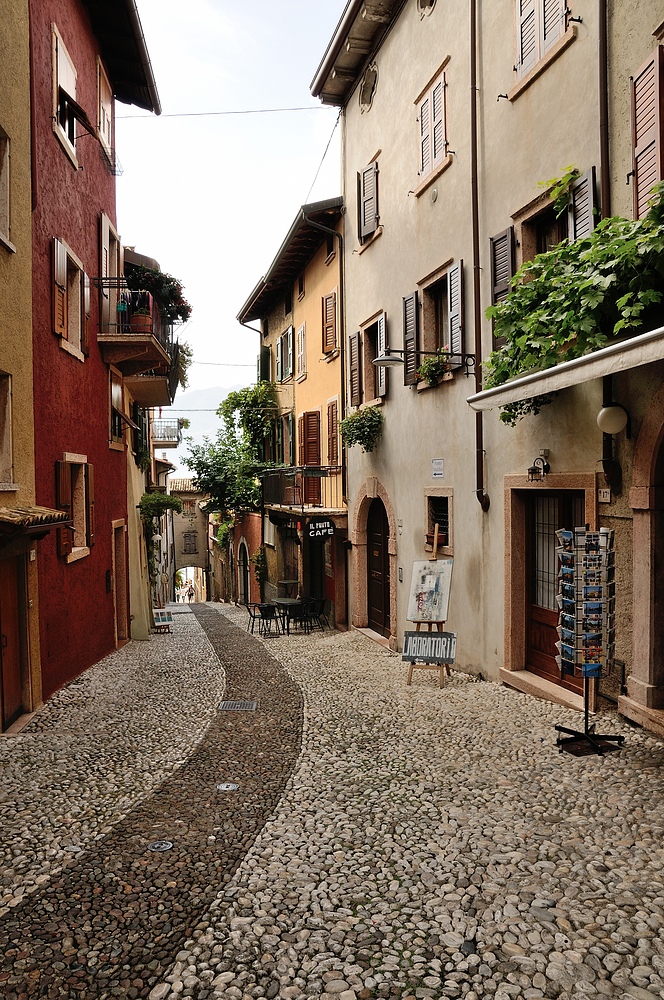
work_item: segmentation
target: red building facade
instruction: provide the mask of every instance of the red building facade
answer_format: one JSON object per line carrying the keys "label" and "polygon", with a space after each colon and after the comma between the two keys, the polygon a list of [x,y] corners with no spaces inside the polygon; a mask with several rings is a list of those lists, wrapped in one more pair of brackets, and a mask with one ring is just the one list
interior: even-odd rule
{"label": "red building facade", "polygon": [[129,636],[126,426],[116,424],[122,407],[122,376],[105,361],[96,338],[105,295],[95,285],[95,278],[122,273],[121,250],[116,227],[113,97],[158,112],[158,102],[133,0],[88,5],[78,0],[31,0],[33,235],[33,319],[36,503],[67,511],[72,525],[52,532],[39,549],[40,636],[44,698],[116,647]]}

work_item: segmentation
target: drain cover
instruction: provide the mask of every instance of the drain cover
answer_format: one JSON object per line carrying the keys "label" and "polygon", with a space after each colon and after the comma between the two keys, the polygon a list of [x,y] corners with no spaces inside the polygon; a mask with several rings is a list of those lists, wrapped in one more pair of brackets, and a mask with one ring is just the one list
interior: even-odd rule
{"label": "drain cover", "polygon": [[150,844],[147,849],[152,852],[164,852],[169,850],[173,848],[173,842],[168,841],[164,840],[159,840]]}
{"label": "drain cover", "polygon": [[255,711],[258,703],[254,701],[230,700],[228,701],[222,701],[219,706],[219,709],[223,711]]}
{"label": "drain cover", "polygon": [[239,789],[239,785],[234,783],[221,783],[216,786],[217,790],[222,792],[229,791],[234,791]]}

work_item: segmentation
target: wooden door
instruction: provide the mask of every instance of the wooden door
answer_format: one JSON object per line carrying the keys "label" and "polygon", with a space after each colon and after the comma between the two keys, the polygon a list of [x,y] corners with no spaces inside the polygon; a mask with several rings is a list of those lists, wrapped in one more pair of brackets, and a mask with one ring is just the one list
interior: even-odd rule
{"label": "wooden door", "polygon": [[6,730],[23,712],[21,674],[21,652],[20,587],[19,561],[17,557],[0,561],[0,659],[2,710],[2,731]]}
{"label": "wooden door", "polygon": [[584,523],[584,494],[570,491],[557,491],[549,493],[540,492],[528,498],[527,532],[527,577],[526,595],[527,669],[553,682],[574,690],[582,690],[582,678],[561,674],[555,659],[558,651],[555,644],[558,640],[557,628],[559,615],[556,597],[558,589],[558,558],[555,552],[557,544],[555,531],[562,528],[571,529]]}
{"label": "wooden door", "polygon": [[383,502],[377,498],[372,501],[369,511],[367,523],[367,585],[368,607],[368,626],[384,636],[390,636],[390,583],[388,547],[389,525]]}

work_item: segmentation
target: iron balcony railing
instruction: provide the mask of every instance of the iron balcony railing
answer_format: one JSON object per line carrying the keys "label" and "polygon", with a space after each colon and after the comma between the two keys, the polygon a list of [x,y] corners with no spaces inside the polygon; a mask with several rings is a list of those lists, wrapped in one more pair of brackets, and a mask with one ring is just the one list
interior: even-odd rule
{"label": "iron balcony railing", "polygon": [[263,491],[263,504],[267,506],[290,508],[298,508],[304,512],[307,508],[318,508],[341,511],[346,509],[343,497],[341,466],[301,466],[297,467],[283,467],[267,470],[261,473]]}
{"label": "iron balcony railing", "polygon": [[167,447],[178,447],[182,441],[182,429],[178,419],[161,419],[152,421],[153,440],[156,446]]}
{"label": "iron balcony railing", "polygon": [[110,278],[96,278],[94,282],[101,292],[100,334],[104,336],[115,336],[128,337],[149,333],[157,340],[171,358],[173,353],[173,322],[162,316],[158,303],[149,291],[129,289],[124,278],[112,277]]}

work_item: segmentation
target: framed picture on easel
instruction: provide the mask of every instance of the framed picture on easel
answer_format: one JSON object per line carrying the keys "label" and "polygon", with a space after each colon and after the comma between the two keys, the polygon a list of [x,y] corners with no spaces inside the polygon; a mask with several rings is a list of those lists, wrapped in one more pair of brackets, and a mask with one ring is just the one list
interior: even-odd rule
{"label": "framed picture on easel", "polygon": [[407,615],[407,620],[415,623],[434,622],[445,622],[448,617],[448,612],[453,559],[449,558],[414,562],[413,567]]}

